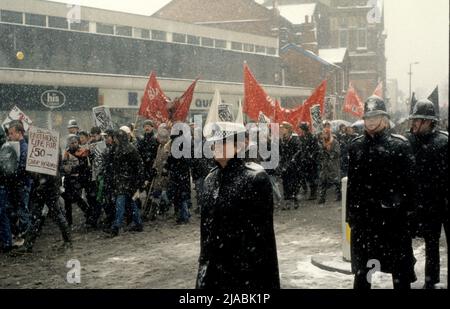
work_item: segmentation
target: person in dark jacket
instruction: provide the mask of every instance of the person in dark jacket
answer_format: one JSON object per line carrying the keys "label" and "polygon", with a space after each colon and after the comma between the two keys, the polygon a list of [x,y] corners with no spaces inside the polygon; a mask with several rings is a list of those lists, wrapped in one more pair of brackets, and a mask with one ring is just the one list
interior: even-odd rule
{"label": "person in dark jacket", "polygon": [[114,130],[108,128],[105,132],[105,140],[106,148],[102,154],[103,157],[102,162],[103,163],[100,170],[100,176],[103,180],[103,191],[100,195],[102,196],[103,202],[102,204],[105,212],[105,217],[102,224],[104,231],[110,232],[110,229],[114,221],[115,217],[115,199],[116,197],[114,193],[114,152],[115,148],[114,141]]}
{"label": "person in dark jacket", "polygon": [[214,166],[214,163],[212,159],[209,159],[202,155],[203,151],[203,147],[206,140],[203,135],[202,128],[198,127],[194,127],[193,131],[192,150],[192,158],[190,162],[191,166],[191,171],[192,179],[194,183],[195,187],[197,207],[195,211],[199,213],[203,203],[204,189],[204,181],[206,177]]}
{"label": "person in dark jacket", "polygon": [[2,126],[0,125],[0,200],[0,252],[9,252],[12,248],[12,236],[9,218],[8,218],[6,206],[8,199],[8,188],[13,182],[14,177],[13,177],[17,167],[18,156],[13,147],[6,140],[6,134]]}
{"label": "person in dark jacket", "polygon": [[58,204],[60,194],[61,180],[60,176],[53,176],[33,173],[34,184],[31,196],[31,204],[32,220],[30,232],[28,233],[24,243],[23,250],[27,252],[32,252],[33,247],[38,236],[44,224],[45,216],[43,216],[43,210],[46,205],[49,211],[48,213],[58,226],[61,232],[64,243],[63,248],[68,248],[72,247],[70,230],[67,222],[62,210]]}
{"label": "person in dark jacket", "polygon": [[145,181],[151,184],[154,175],[152,175],[152,169],[159,145],[154,132],[154,123],[150,120],[146,120],[143,122],[144,136],[137,141],[137,148],[141,156],[144,163],[145,173]]}
{"label": "person in dark jacket", "polygon": [[[202,289],[268,290],[280,288],[276,243],[273,224],[273,200],[271,183],[267,174],[261,166],[254,163],[245,163],[245,159],[240,159],[238,154],[245,151],[245,139],[238,136],[245,134],[245,127],[234,123],[222,123],[220,131],[207,139],[215,141],[214,156],[217,165],[205,179],[205,203],[201,211],[201,231],[199,266],[196,287]],[[225,154],[222,150],[226,147],[232,147],[233,153]]]}
{"label": "person in dark jacket", "polygon": [[409,289],[411,285],[416,279],[414,269],[415,259],[413,255],[412,241],[408,224],[408,214],[414,210],[413,201],[413,194],[414,186],[412,174],[415,162],[409,141],[404,137],[399,135],[389,134],[389,120],[384,101],[375,95],[365,101],[364,117],[365,127],[365,134],[353,140],[349,149],[349,161],[347,211],[347,221],[351,228],[351,257],[352,271],[355,275],[354,289],[371,289],[371,282],[369,274],[374,264],[380,266],[382,272],[391,273],[393,278],[394,289]]}
{"label": "person in dark jacket", "polygon": [[426,262],[425,265],[425,281],[424,288],[429,289],[435,288],[435,284],[440,283],[440,263],[439,242],[443,224],[446,237],[447,247],[449,234],[448,219],[449,214],[448,209],[448,132],[438,131],[436,127],[438,120],[433,103],[428,100],[419,100],[416,104],[413,112],[410,118],[412,122],[411,130],[406,135],[411,144],[416,161],[415,175],[416,185],[415,189],[417,209],[416,218],[418,225],[417,236],[423,237],[425,241]]}
{"label": "person in dark jacket", "polygon": [[72,204],[76,203],[84,213],[86,220],[86,224],[88,224],[92,214],[92,210],[82,197],[82,190],[83,182],[88,180],[90,175],[89,162],[88,164],[89,149],[80,147],[78,143],[78,137],[72,133],[67,139],[67,143],[68,147],[64,153],[62,160],[62,167],[61,172],[64,177],[64,181],[63,185],[65,190],[62,196],[65,202],[65,216],[70,227],[73,223],[72,210]]}
{"label": "person in dark jacket", "polygon": [[348,160],[349,162],[348,156],[348,152],[349,146],[352,140],[354,139],[358,136],[354,131],[353,127],[349,126],[345,128],[345,134],[341,135],[341,137],[339,140],[341,156],[341,164],[340,162],[341,170],[341,178],[347,177],[348,175]]}
{"label": "person in dark jacket", "polygon": [[283,122],[280,126],[280,161],[277,174],[281,176],[283,187],[284,200],[285,204],[282,209],[289,209],[293,206],[296,210],[299,206],[299,202],[297,196],[299,189],[299,185],[300,177],[298,171],[299,163],[294,157],[300,150],[300,143],[298,137],[293,135],[293,129],[291,123]]}
{"label": "person in dark jacket", "polygon": [[[191,143],[191,136],[184,136],[182,131],[178,134],[172,134],[170,138],[170,142],[165,146],[172,150],[171,151],[167,159],[166,169],[167,169],[169,178],[167,195],[173,204],[177,216],[176,223],[179,224],[185,224],[189,223],[191,215],[189,209],[191,206],[191,193],[190,170],[190,159],[184,157],[176,158],[173,153],[174,147],[178,147],[178,151],[182,153],[185,146]],[[175,142],[179,146],[174,146]]]}
{"label": "person in dark jacket", "polygon": [[115,147],[113,160],[114,186],[114,191],[116,195],[116,213],[115,220],[112,226],[111,232],[111,236],[117,236],[122,225],[126,207],[131,207],[133,226],[128,229],[130,231],[134,231],[141,232],[143,229],[142,221],[139,210],[133,197],[134,195],[142,185],[144,181],[144,168],[142,159],[139,153],[135,147],[131,145],[127,133],[121,130],[119,130],[114,133],[114,139]]}
{"label": "person in dark jacket", "polygon": [[32,180],[29,173],[26,170],[26,165],[28,149],[28,144],[24,138],[25,132],[24,127],[22,122],[18,120],[14,120],[9,124],[8,133],[9,140],[15,142],[19,142],[20,148],[19,164],[13,181],[8,189],[8,195],[10,204],[13,206],[18,218],[18,236],[25,236],[30,227],[31,221],[31,215],[29,211],[29,203],[32,186]]}
{"label": "person in dark jacket", "polygon": [[299,127],[301,131],[300,138],[300,150],[295,156],[294,161],[299,162],[300,166],[299,174],[302,179],[302,186],[306,191],[308,185],[310,190],[310,195],[308,200],[316,200],[317,198],[318,179],[319,163],[319,145],[317,137],[310,132],[309,124],[305,122],[302,122]]}
{"label": "person in dark jacket", "polygon": [[335,186],[336,201],[341,201],[341,197],[340,156],[340,146],[336,137],[332,134],[331,125],[328,121],[326,121],[319,140],[320,149],[319,153],[320,169],[320,193],[319,204],[324,204],[326,199],[326,192],[329,186]]}

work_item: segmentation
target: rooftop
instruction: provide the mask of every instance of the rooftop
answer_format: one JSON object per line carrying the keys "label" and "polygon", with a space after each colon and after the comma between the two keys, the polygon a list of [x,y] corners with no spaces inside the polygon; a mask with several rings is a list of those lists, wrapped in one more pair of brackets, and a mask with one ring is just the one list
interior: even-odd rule
{"label": "rooftop", "polygon": [[300,4],[280,5],[278,7],[281,15],[286,19],[293,24],[301,24],[306,23],[306,16],[308,16],[309,23],[311,21],[316,9],[316,3],[309,3],[307,4]]}

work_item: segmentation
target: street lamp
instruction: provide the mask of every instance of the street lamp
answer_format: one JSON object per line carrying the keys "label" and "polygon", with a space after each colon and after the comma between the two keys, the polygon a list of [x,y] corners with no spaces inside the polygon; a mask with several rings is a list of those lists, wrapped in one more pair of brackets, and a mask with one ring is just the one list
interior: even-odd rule
{"label": "street lamp", "polygon": [[418,62],[414,62],[409,64],[410,69],[408,74],[409,74],[410,78],[409,76],[409,101],[411,101],[412,93],[412,65],[415,65],[420,63]]}

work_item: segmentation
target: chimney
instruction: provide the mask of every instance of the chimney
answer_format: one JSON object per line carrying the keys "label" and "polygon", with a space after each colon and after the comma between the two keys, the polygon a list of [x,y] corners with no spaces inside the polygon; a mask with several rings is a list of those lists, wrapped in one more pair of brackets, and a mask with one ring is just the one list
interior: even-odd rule
{"label": "chimney", "polygon": [[280,14],[278,2],[277,0],[273,0],[273,9],[275,17],[278,17]]}

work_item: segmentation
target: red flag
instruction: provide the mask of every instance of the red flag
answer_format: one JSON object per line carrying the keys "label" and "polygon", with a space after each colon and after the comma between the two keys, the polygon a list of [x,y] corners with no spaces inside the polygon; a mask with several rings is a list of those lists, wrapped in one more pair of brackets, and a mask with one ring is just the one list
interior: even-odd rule
{"label": "red flag", "polygon": [[379,96],[377,97],[383,98],[383,82],[380,82],[377,86],[373,94],[374,95]]}
{"label": "red flag", "polygon": [[343,107],[343,111],[345,112],[353,115],[360,118],[363,116],[364,112],[364,108],[363,104],[352,84],[350,82],[346,97],[345,98],[345,102]]}
{"label": "red flag", "polygon": [[148,119],[155,121],[157,125],[169,121],[169,116],[167,108],[168,100],[161,88],[156,78],[156,76],[152,71],[145,89],[138,115],[140,115]]}
{"label": "red flag", "polygon": [[274,113],[275,104],[271,98],[270,98],[259,84],[246,64],[244,64],[244,100],[243,111],[247,114],[250,119],[257,122],[259,117],[260,111],[267,116],[271,117]]}
{"label": "red flag", "polygon": [[324,111],[324,105],[327,86],[327,82],[325,79],[315,90],[311,96],[305,101],[303,105],[294,110],[293,118],[291,123],[295,126],[293,127],[297,129],[300,122],[308,122],[313,132],[320,128],[322,124],[322,118]]}
{"label": "red flag", "polygon": [[172,122],[180,121],[185,122],[189,112],[189,111],[193,97],[195,87],[198,80],[198,77],[189,87],[182,96],[176,99],[174,103],[173,108],[174,111],[171,117]]}

